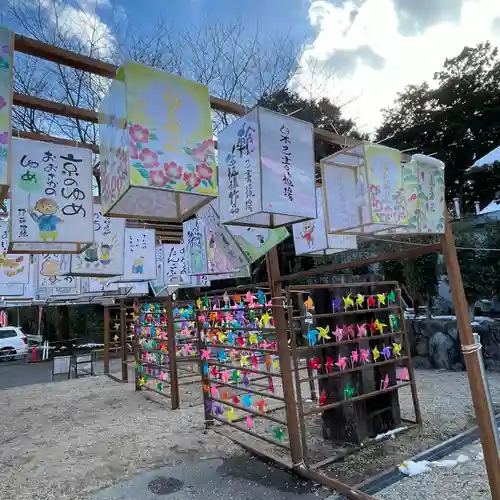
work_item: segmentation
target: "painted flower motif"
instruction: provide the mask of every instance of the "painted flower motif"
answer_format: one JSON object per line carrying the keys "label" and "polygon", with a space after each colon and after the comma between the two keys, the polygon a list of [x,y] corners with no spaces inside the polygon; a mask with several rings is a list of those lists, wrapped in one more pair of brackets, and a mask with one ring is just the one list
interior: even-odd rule
{"label": "painted flower motif", "polygon": [[205,155],[207,156],[210,155],[214,155],[214,141],[211,139],[207,140],[206,139],[203,143],[203,147],[205,151]]}
{"label": "painted flower motif", "polygon": [[131,139],[129,142],[129,151],[130,157],[131,159],[138,160],[139,158],[139,152],[137,147],[135,143]]}
{"label": "painted flower motif", "polygon": [[4,133],[0,133],[0,144],[8,144],[8,132],[2,132]]}
{"label": "painted flower motif", "polygon": [[188,187],[194,188],[198,187],[201,182],[201,180],[196,174],[189,172],[185,172],[183,175],[183,179],[185,183]]}
{"label": "painted flower motif", "polygon": [[164,171],[167,178],[172,179],[180,179],[182,175],[182,167],[174,162],[164,163]]}
{"label": "painted flower motif", "polygon": [[205,152],[205,150],[201,145],[200,147],[196,147],[192,149],[191,155],[195,160],[197,162],[201,163],[205,161],[207,156]]}
{"label": "painted flower motif", "polygon": [[144,168],[154,168],[160,166],[160,164],[158,161],[158,155],[153,151],[148,148],[144,148],[139,154],[139,158],[143,164]]}
{"label": "painted flower motif", "polygon": [[129,127],[129,133],[133,141],[138,142],[144,143],[148,142],[149,137],[149,133],[148,129],[143,127],[139,124],[135,124]]}
{"label": "painted flower motif", "polygon": [[151,185],[158,187],[163,187],[167,184],[168,180],[168,178],[163,171],[159,170],[149,171],[149,177]]}
{"label": "painted flower motif", "polygon": [[207,181],[211,179],[213,174],[213,169],[210,167],[205,163],[201,163],[196,166],[196,175],[202,180],[207,180]]}

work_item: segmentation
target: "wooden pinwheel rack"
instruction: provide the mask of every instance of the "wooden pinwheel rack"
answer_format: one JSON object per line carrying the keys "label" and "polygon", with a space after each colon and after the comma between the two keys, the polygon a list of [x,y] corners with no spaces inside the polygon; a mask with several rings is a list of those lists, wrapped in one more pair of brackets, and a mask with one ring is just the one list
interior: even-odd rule
{"label": "wooden pinwheel rack", "polygon": [[[349,268],[354,268],[382,261],[409,259],[435,252],[443,252],[450,282],[452,286],[452,296],[462,345],[468,349],[469,354],[464,356],[475,410],[479,426],[489,481],[493,500],[500,500],[500,459],[496,448],[493,423],[490,419],[486,389],[482,378],[480,361],[472,349],[475,343],[468,315],[468,310],[451,226],[447,218],[445,225],[445,232],[440,243],[412,248],[352,262],[322,266],[313,270],[286,276],[280,276],[279,257],[275,247],[267,256],[269,286],[272,297],[272,309],[274,317],[288,432],[291,459],[288,463],[291,469],[299,475],[337,490],[346,497],[357,500],[366,500],[373,498],[331,477],[319,473],[305,465],[301,442],[299,421],[295,399],[293,369],[290,351],[287,344],[287,321],[283,299],[283,287],[287,284],[302,283],[308,278]],[[114,65],[19,35],[15,35],[15,50],[22,53],[103,77],[113,79],[118,68]],[[14,93],[13,99],[14,105],[86,122],[98,123],[97,111],[62,104],[38,97]],[[157,230],[160,240],[173,242],[180,240],[182,233],[181,224],[171,224],[137,221],[131,225],[151,225]],[[355,146],[359,141],[354,138],[342,136],[316,127],[314,131],[315,138],[345,147]],[[217,111],[241,116],[247,113],[247,109],[241,105],[210,96],[211,107]],[[14,131],[14,135],[29,139],[73,146],[76,141],[29,131]],[[120,312],[120,334],[122,347],[126,343],[125,320],[125,307],[121,303]],[[87,148],[97,154],[100,150],[98,145],[79,142],[77,146]],[[109,311],[105,311],[105,334],[109,346]],[[128,378],[127,359],[122,364],[123,379]],[[100,172],[96,166],[93,173],[98,177]],[[109,369],[109,354],[104,356]],[[320,180],[319,164],[316,172]],[[122,355],[126,354],[122,348]]]}
{"label": "wooden pinwheel rack", "polygon": [[[411,360],[409,342],[407,337],[399,287],[396,282],[362,282],[334,285],[323,284],[303,286],[290,286],[286,288],[289,328],[291,332],[291,348],[294,364],[295,384],[304,462],[313,469],[323,467],[373,443],[380,442],[383,438],[372,439],[377,435],[383,435],[397,429],[407,429],[422,422],[413,367]],[[416,420],[402,422],[397,391],[410,385]],[[321,432],[315,425],[314,415],[323,414],[322,430],[326,442],[317,448],[311,457],[308,436],[312,430],[317,434]],[[305,404],[302,395],[302,386],[319,384],[319,404]],[[393,300],[386,298],[387,303],[368,307],[368,299],[378,292],[387,297],[386,292],[392,293]],[[342,297],[353,297],[354,302],[359,293],[362,298],[360,305],[342,306]],[[311,331],[316,332],[318,327],[323,329],[326,338],[320,339],[313,335],[314,345],[306,338]],[[305,358],[310,369],[307,377],[300,378],[298,369]],[[407,366],[405,380],[398,380],[396,365]],[[312,297],[314,308],[311,313],[302,303]],[[321,457],[328,448],[327,443],[331,443],[332,456]],[[375,320],[379,320],[383,333],[375,329]],[[369,359],[361,360],[361,351]],[[303,310],[297,314],[292,312],[298,308]],[[384,357],[383,346],[388,349]],[[375,360],[374,348],[379,358]],[[394,344],[399,352],[394,353]],[[316,367],[313,374],[311,366]]]}

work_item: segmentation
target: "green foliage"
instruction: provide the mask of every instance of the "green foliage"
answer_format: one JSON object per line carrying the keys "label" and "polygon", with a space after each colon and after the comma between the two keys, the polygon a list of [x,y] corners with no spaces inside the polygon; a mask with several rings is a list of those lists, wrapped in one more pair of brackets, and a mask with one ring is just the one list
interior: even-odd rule
{"label": "green foliage", "polygon": [[453,224],[453,231],[458,249],[458,256],[466,295],[469,303],[473,303],[480,298],[496,296],[500,295],[500,261],[498,252],[477,250],[468,250],[468,248],[500,248],[500,221],[490,221],[479,227],[472,226],[470,221],[458,221]]}
{"label": "green foliage", "polygon": [[465,47],[458,56],[446,60],[441,71],[437,72],[434,77],[435,83],[432,87],[426,83],[411,85],[398,95],[393,107],[384,111],[384,121],[377,133],[377,140],[387,139],[384,144],[412,152],[434,154],[446,164],[446,196],[448,201],[459,195],[464,210],[473,211],[474,200],[480,200],[483,206],[490,202],[500,183],[500,169],[487,172],[478,172],[466,177],[465,170],[481,157],[500,144],[500,122],[497,117],[500,110],[500,61],[498,50],[487,41],[473,48]]}

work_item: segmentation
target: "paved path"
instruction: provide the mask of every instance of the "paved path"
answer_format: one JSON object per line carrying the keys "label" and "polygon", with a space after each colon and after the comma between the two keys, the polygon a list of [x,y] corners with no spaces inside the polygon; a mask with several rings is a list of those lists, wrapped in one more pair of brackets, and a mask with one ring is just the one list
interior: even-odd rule
{"label": "paved path", "polygon": [[202,459],[191,465],[181,465],[161,468],[151,471],[137,474],[109,488],[104,489],[89,495],[87,500],[157,500],[162,497],[172,500],[206,500],[210,499],[223,500],[263,500],[267,499],[278,500],[316,500],[325,498],[332,492],[304,481],[283,470],[272,467],[257,459],[246,455],[224,459],[214,458]]}

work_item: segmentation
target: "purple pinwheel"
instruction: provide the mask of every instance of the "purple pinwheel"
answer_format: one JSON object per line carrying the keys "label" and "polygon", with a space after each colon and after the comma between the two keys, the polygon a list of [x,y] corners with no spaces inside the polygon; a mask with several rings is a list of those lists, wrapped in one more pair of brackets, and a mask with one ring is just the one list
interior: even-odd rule
{"label": "purple pinwheel", "polygon": [[336,312],[340,310],[342,304],[341,300],[337,298],[332,301],[332,306],[333,312]]}
{"label": "purple pinwheel", "polygon": [[207,412],[211,412],[212,410],[213,404],[212,400],[208,399],[205,402],[205,408]]}
{"label": "purple pinwheel", "polygon": [[384,347],[381,352],[381,353],[386,359],[386,360],[390,358],[391,356],[391,348],[388,346],[384,346]]}

